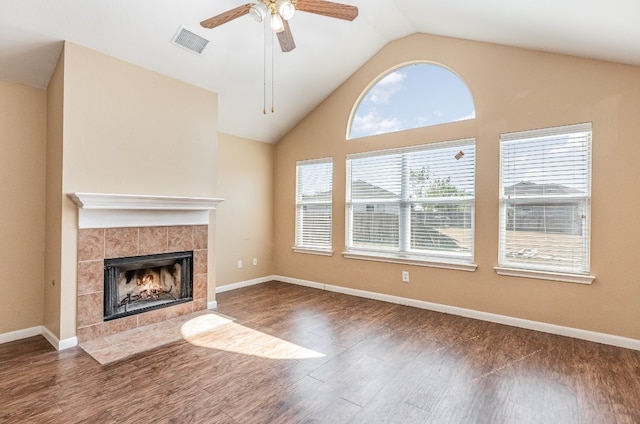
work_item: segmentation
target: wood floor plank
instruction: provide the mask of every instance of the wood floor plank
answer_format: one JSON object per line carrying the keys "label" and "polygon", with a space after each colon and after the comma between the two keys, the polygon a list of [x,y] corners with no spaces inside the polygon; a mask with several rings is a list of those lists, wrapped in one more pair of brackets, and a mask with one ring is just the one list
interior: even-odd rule
{"label": "wood floor plank", "polygon": [[484,423],[488,424],[555,423],[595,424],[606,423],[640,423],[640,352],[408,307],[281,283],[272,282],[218,294],[219,313],[228,317],[230,322],[197,335],[102,366],[78,347],[57,352],[40,336],[0,345],[0,423],[205,423],[209,424],[388,423]]}
{"label": "wood floor plank", "polygon": [[29,357],[39,356],[44,353],[56,351],[43,337],[35,336],[9,343],[0,344],[0,369],[10,365],[10,361],[18,359],[19,361],[23,361]]}

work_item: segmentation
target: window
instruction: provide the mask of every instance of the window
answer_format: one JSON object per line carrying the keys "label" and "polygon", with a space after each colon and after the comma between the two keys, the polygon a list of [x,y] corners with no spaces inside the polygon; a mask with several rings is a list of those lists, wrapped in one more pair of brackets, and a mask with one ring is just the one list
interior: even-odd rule
{"label": "window", "polygon": [[[591,181],[591,123],[506,134],[501,135],[501,153],[499,267],[495,269],[502,274],[590,283],[594,278],[589,276],[589,224]],[[534,272],[513,273],[514,269]]]}
{"label": "window", "polygon": [[332,247],[332,176],[333,170],[331,158],[297,162],[297,184],[296,207],[297,211],[296,224],[296,243],[294,250],[301,252],[330,254]]}
{"label": "window", "polygon": [[371,86],[358,103],[351,117],[347,138],[352,139],[381,134],[471,119],[475,118],[475,107],[470,91],[462,79],[446,67],[431,63],[413,63],[395,69],[384,75]]}
{"label": "window", "polygon": [[426,265],[450,267],[458,269],[473,270],[474,210],[475,156],[475,140],[468,139],[459,141],[438,143],[408,148],[348,155],[347,162],[347,250],[345,257],[388,260]]}

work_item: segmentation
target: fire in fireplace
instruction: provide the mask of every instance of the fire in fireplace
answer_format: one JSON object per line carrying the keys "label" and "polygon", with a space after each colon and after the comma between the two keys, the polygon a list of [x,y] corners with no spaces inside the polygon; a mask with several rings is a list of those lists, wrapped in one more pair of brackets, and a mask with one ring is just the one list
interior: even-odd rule
{"label": "fire in fireplace", "polygon": [[193,280],[193,251],[110,259],[104,259],[104,317],[105,321],[164,307],[192,300]]}

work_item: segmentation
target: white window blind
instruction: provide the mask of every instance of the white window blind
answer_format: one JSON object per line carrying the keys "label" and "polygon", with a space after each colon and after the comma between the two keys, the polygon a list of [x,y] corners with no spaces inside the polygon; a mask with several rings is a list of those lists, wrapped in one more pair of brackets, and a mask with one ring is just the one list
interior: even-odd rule
{"label": "white window blind", "polygon": [[589,225],[591,182],[591,123],[575,125],[501,135],[501,198],[499,252],[499,265],[504,267],[577,274],[587,274],[589,270]]}
{"label": "white window blind", "polygon": [[381,254],[392,257],[409,258],[427,261],[473,263],[475,170],[475,140],[467,139],[458,141],[437,143],[406,148],[350,155],[347,158],[347,252]]}
{"label": "white window blind", "polygon": [[332,158],[321,159],[297,162],[296,205],[297,210],[296,229],[296,248],[325,251],[330,251],[332,247],[332,179],[333,173]]}

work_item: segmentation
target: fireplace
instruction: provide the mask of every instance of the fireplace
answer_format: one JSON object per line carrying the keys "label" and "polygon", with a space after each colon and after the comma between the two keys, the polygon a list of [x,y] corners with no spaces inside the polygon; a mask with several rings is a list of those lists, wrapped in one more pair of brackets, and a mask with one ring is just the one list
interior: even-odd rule
{"label": "fireplace", "polygon": [[114,319],[149,311],[193,300],[193,251],[178,252],[108,259],[104,259],[104,322]]}
{"label": "fireplace", "polygon": [[[212,198],[87,193],[78,192],[68,195],[78,207],[77,294],[76,327],[78,342],[82,343],[171,320],[180,316],[207,309],[212,302],[208,302],[208,265],[209,215],[223,199]],[[131,294],[130,299],[149,297],[144,304],[136,304],[117,295],[113,298],[117,286],[106,296],[105,283],[106,264],[122,268],[116,274],[113,268],[108,271],[119,280],[120,272],[126,273],[137,268],[150,269],[157,275],[164,274],[175,275],[179,267],[180,293],[175,289],[142,289],[144,294]],[[171,263],[150,264],[145,261],[152,256],[159,260],[172,259]],[[192,254],[191,264],[183,265],[180,255],[185,252]],[[159,292],[170,291],[172,298],[165,304]],[[105,298],[111,299],[109,317],[105,319]],[[145,262],[132,267],[126,262],[130,257],[132,262]],[[186,276],[182,275],[186,269],[192,274]],[[182,289],[182,281],[188,282],[186,286]],[[161,271],[166,266],[175,268]],[[143,273],[136,278],[145,278]]]}

